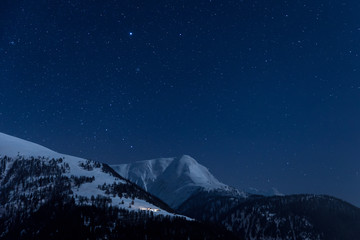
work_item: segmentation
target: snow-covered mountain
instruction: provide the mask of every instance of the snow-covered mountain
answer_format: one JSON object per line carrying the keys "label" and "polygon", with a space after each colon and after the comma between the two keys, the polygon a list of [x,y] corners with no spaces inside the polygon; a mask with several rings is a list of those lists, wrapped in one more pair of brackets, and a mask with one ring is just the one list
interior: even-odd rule
{"label": "snow-covered mountain", "polygon": [[206,167],[200,164],[194,159],[188,155],[184,155],[179,158],[162,158],[135,162],[127,164],[112,165],[110,166],[123,177],[127,178],[152,194],[158,197],[175,209],[194,194],[200,191],[208,191],[235,192],[239,195],[246,197],[245,193],[236,190],[222,183],[213,176]]}
{"label": "snow-covered mountain", "polygon": [[[7,193],[0,205],[0,216],[6,207],[18,205],[19,206],[23,205],[19,196],[29,196],[39,192],[41,189],[54,188],[56,184],[52,180],[41,181],[46,183],[38,183],[39,178],[46,178],[53,179],[57,177],[63,178],[63,182],[68,184],[69,196],[74,198],[76,203],[80,203],[91,204],[91,198],[100,197],[106,199],[110,206],[134,210],[149,209],[154,210],[154,215],[174,215],[159,206],[160,205],[168,209],[165,205],[127,180],[118,175],[110,168],[107,165],[92,161],[59,153],[34,143],[4,134],[0,132],[0,157],[1,161],[0,174],[0,186],[2,193]],[[37,165],[44,170],[37,169],[33,165]],[[38,207],[46,200],[41,199]],[[22,176],[18,175],[21,171]]]}
{"label": "snow-covered mountain", "polygon": [[221,224],[241,238],[248,240],[266,239],[273,240],[299,239],[303,240],[314,239],[320,240],[351,239],[357,239],[360,233],[360,209],[333,197],[312,195],[295,195],[285,196],[274,189],[268,193],[249,188],[250,194],[232,188],[220,182],[203,166],[187,155],[178,158],[163,158],[137,162],[129,164],[113,165],[113,169],[123,176],[129,179],[167,203],[182,214],[201,221],[211,222],[215,224]]}
{"label": "snow-covered mountain", "polygon": [[[205,224],[193,221],[189,218],[175,214],[169,206],[130,181],[122,177],[106,164],[58,153],[37,144],[4,134],[0,132],[0,239],[176,239],[180,236],[185,239],[239,239],[231,233],[220,227],[210,227]],[[167,230],[163,231],[165,225]]]}
{"label": "snow-covered mountain", "polygon": [[[246,194],[220,182],[203,166],[187,155],[177,158],[164,158],[114,166],[115,170],[107,165],[97,162],[58,153],[42,146],[0,132],[0,239],[84,239],[89,238],[102,239],[180,239],[219,239],[265,239],[274,240],[297,239],[305,240],[309,239],[330,240],[337,239],[350,240],[357,239],[360,234],[360,209],[333,197],[312,195],[268,196]],[[146,190],[177,208],[180,213],[201,221],[212,222],[211,226],[174,214],[171,208],[159,199],[145,191]],[[165,225],[168,231],[163,231]]]}

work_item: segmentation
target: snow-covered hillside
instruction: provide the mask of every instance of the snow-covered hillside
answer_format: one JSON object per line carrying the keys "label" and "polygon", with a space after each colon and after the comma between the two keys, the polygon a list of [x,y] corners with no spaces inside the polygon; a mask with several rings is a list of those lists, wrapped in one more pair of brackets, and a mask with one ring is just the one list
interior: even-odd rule
{"label": "snow-covered hillside", "polygon": [[210,191],[214,190],[229,191],[233,191],[233,189],[217,180],[209,171],[207,168],[201,165],[194,159],[187,155],[185,155],[179,158],[163,158],[148,160],[127,164],[112,165],[111,167],[122,176],[129,179],[160,199],[164,201],[172,207],[176,208],[196,192],[201,191]]}
{"label": "snow-covered hillside", "polygon": [[64,157],[65,155],[57,153],[49,149],[42,146],[22,139],[15,137],[2,133],[0,133],[0,156],[17,157],[15,156],[20,155],[26,157],[37,157],[39,156],[44,157],[57,158]]}
{"label": "snow-covered hillside", "polygon": [[[0,206],[0,217],[6,207],[16,206],[17,208],[25,205],[21,199],[25,199],[29,196],[42,196],[43,191],[57,187],[54,179],[60,179],[63,184],[68,184],[69,188],[67,194],[75,199],[76,204],[86,204],[91,205],[95,198],[101,198],[106,200],[107,204],[115,207],[124,208],[131,210],[140,210],[151,211],[156,215],[174,215],[159,207],[162,203],[132,183],[118,175],[109,167],[100,163],[80,158],[58,153],[49,149],[34,143],[1,133],[0,134],[0,158],[1,162],[0,171],[0,181],[1,191],[7,193]],[[38,208],[47,199],[36,199]]]}

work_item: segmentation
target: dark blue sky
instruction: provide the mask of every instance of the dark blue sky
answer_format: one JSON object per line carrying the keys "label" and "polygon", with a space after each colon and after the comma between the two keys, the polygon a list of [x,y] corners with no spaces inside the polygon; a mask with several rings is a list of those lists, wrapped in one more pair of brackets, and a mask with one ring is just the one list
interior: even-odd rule
{"label": "dark blue sky", "polygon": [[284,193],[324,193],[333,195],[360,206],[360,57],[360,2],[355,0],[284,1],[264,0],[225,1],[221,0],[145,1],[125,0],[121,1],[3,0],[0,4],[0,131],[36,142],[60,152],[94,159],[108,163],[123,163],[139,160],[188,154],[207,167],[220,181],[239,188],[253,187],[265,190],[275,187]]}

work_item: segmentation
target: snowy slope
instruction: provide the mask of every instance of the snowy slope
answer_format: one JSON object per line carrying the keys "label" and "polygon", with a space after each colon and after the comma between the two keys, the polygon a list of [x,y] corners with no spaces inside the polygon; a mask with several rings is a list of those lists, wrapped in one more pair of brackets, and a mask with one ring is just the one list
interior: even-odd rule
{"label": "snowy slope", "polygon": [[[5,208],[6,204],[19,204],[19,195],[32,195],[32,193],[39,191],[39,188],[29,188],[22,192],[18,190],[24,188],[24,182],[22,185],[14,180],[14,175],[19,174],[15,171],[21,170],[15,160],[24,161],[30,161],[31,158],[36,160],[46,167],[51,165],[51,159],[57,159],[61,158],[62,160],[57,162],[57,168],[62,169],[66,168],[63,175],[71,185],[71,193],[77,203],[81,201],[86,204],[91,204],[90,198],[100,196],[108,198],[112,206],[134,210],[156,210],[155,215],[159,214],[164,215],[174,215],[149,202],[149,200],[153,197],[140,189],[136,189],[133,184],[124,179],[104,170],[104,165],[97,162],[87,160],[80,158],[58,153],[49,149],[34,143],[4,134],[0,132],[0,158],[1,162],[0,171],[0,185],[3,191],[8,191],[6,202],[4,206],[0,206],[0,217],[1,215],[1,207]],[[98,186],[106,186],[108,190],[121,185],[125,185],[122,189],[132,189],[136,192],[142,191],[140,195],[145,197],[130,197],[130,193],[123,192],[122,196],[115,195],[106,191],[105,187],[101,188]],[[36,185],[36,179],[55,176],[49,176],[49,173],[44,172],[40,177],[31,176],[27,178],[26,186]],[[82,179],[88,179],[80,184],[76,184],[76,180]],[[54,187],[54,183],[49,183],[45,188]],[[13,170],[15,164],[17,168]]]}
{"label": "snowy slope", "polygon": [[121,175],[137,184],[156,196],[174,208],[178,207],[182,203],[195,193],[199,191],[210,191],[214,190],[229,191],[233,191],[233,189],[217,180],[209,171],[207,168],[201,165],[194,159],[187,155],[185,155],[179,158],[163,158],[148,160],[127,164],[112,165],[111,167]]}
{"label": "snowy slope", "polygon": [[155,181],[165,170],[174,159],[172,158],[160,158],[158,159],[148,160],[135,162],[131,164],[126,164],[114,165],[110,166],[121,175],[125,178],[129,179],[147,191],[149,190],[147,184]]}
{"label": "snowy slope", "polygon": [[2,133],[0,133],[0,156],[16,157],[17,155],[28,156],[35,156],[33,157],[41,156],[54,158],[58,158],[64,156],[66,156],[53,151],[40,145],[18,138]]}

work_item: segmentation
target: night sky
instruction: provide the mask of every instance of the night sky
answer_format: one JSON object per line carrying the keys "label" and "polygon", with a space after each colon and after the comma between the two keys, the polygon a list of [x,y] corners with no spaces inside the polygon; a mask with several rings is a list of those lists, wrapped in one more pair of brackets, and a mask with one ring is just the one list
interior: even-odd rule
{"label": "night sky", "polygon": [[207,167],[221,182],[240,188],[254,187],[265,191],[274,187],[283,193],[321,193],[334,195],[360,207],[360,1],[356,0],[287,0],[239,0],[235,1],[217,0],[170,0],[166,1],[106,0],[81,1],[77,0],[0,0],[0,131],[35,142],[60,152],[113,164],[162,157],[190,155]]}

